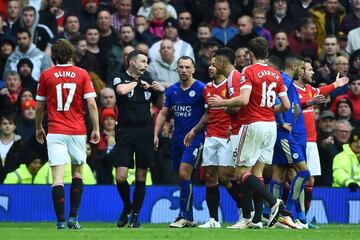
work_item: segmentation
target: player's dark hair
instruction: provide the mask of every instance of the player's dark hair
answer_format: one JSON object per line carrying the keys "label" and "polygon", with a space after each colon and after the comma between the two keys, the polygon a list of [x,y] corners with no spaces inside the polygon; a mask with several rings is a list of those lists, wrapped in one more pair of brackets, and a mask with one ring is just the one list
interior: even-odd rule
{"label": "player's dark hair", "polygon": [[128,54],[127,61],[128,65],[130,65],[130,61],[132,60],[136,60],[136,59],[138,55],[142,55],[147,56],[147,54],[142,51],[138,50],[134,50]]}
{"label": "player's dark hair", "polygon": [[292,54],[286,57],[284,62],[285,68],[290,68],[294,65],[301,65],[301,64],[303,60],[303,58],[299,55],[296,54]]}
{"label": "player's dark hair", "polygon": [[270,55],[267,60],[268,64],[272,67],[279,71],[282,71],[283,69],[283,64],[282,60],[278,57],[274,55]]}
{"label": "player's dark hair", "polygon": [[254,55],[256,59],[264,59],[267,57],[268,53],[268,44],[265,38],[263,37],[257,37],[250,40],[247,47]]}
{"label": "player's dark hair", "polygon": [[194,61],[191,57],[187,56],[182,56],[178,59],[177,64],[178,65],[181,59],[182,60],[190,60],[193,65],[194,66],[195,66],[195,62]]}
{"label": "player's dark hair", "polygon": [[64,39],[58,39],[51,47],[51,51],[52,57],[55,63],[60,64],[65,64],[70,62],[74,54],[74,48],[72,44],[68,40]]}
{"label": "player's dark hair", "polygon": [[230,64],[234,64],[235,60],[235,53],[231,48],[225,47],[223,48],[219,48],[221,49],[216,50],[214,56],[216,57],[218,56],[223,58],[229,62]]}

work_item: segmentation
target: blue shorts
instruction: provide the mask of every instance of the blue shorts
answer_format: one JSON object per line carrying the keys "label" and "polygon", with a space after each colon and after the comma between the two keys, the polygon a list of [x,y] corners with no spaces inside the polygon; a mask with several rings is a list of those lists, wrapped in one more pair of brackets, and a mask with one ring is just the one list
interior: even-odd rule
{"label": "blue shorts", "polygon": [[304,161],[306,161],[305,155],[305,150],[304,146],[300,145],[289,132],[286,132],[278,129],[276,143],[275,143],[273,159],[272,164],[275,165],[281,165],[285,166]]}
{"label": "blue shorts", "polygon": [[173,140],[171,148],[171,152],[172,158],[173,169],[178,172],[181,163],[187,163],[193,166],[194,167],[199,156],[200,152],[200,147],[203,143],[204,140],[202,136],[201,138],[197,138],[193,139],[191,145],[187,148],[183,143],[183,141],[176,141],[176,139],[171,139]]}

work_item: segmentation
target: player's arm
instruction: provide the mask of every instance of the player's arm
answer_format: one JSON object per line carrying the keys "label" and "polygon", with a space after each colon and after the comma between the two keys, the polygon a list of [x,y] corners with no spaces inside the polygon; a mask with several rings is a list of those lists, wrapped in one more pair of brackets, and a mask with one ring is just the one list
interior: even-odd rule
{"label": "player's arm", "polygon": [[340,77],[340,73],[338,73],[336,77],[336,80],[332,84],[318,88],[320,93],[326,96],[330,94],[333,90],[339,87],[341,87],[348,83],[349,81],[348,77]]}
{"label": "player's arm", "polygon": [[205,129],[206,126],[208,121],[208,113],[206,108],[205,111],[203,115],[199,121],[186,135],[184,139],[184,145],[186,146],[190,146],[191,144],[192,139],[196,136],[197,133]]}
{"label": "player's arm", "polygon": [[275,109],[274,107],[275,112],[284,112],[290,109],[291,105],[287,95],[283,95],[285,96],[279,96],[279,97],[281,104],[275,106]]}
{"label": "player's arm", "polygon": [[38,100],[37,102],[35,114],[35,119],[36,135],[36,139],[39,143],[43,144],[46,137],[46,134],[44,129],[43,128],[42,123],[43,119],[44,111],[46,105],[46,101],[42,101]]}
{"label": "player's arm", "polygon": [[155,103],[154,103],[157,108],[162,109],[164,102],[164,97],[165,89],[159,82],[155,81],[153,81],[151,85],[152,90],[158,93],[157,99],[156,99]]}
{"label": "player's arm", "polygon": [[156,119],[154,130],[154,147],[157,151],[159,144],[159,140],[158,135],[159,135],[161,130],[162,130],[165,123],[166,119],[169,114],[169,108],[165,107],[163,107],[161,111],[159,113]]}
{"label": "player's arm", "polygon": [[241,107],[246,105],[249,101],[251,93],[251,88],[243,88],[240,93],[240,95],[230,99],[224,99],[219,96],[215,95],[216,96],[209,97],[208,101],[208,105],[211,107],[218,107],[222,106],[229,107]]}
{"label": "player's arm", "polygon": [[94,144],[98,143],[100,139],[99,126],[98,111],[96,102],[94,97],[88,97],[90,98],[86,98],[87,104],[89,110],[89,114],[92,122],[93,130],[92,130],[90,142]]}
{"label": "player's arm", "polygon": [[136,81],[132,82],[119,84],[116,86],[116,93],[120,95],[125,95],[132,91],[137,85],[138,87],[138,84],[141,84],[141,80],[139,83],[139,81],[135,82]]}

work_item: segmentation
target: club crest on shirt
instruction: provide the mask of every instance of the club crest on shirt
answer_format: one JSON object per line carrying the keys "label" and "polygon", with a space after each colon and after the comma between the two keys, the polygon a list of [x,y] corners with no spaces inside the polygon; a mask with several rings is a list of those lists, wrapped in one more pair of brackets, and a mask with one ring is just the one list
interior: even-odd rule
{"label": "club crest on shirt", "polygon": [[145,91],[144,94],[145,100],[149,100],[151,97],[151,92]]}
{"label": "club crest on shirt", "polygon": [[192,90],[189,92],[189,96],[192,97],[194,97],[196,93],[194,92],[196,91]]}
{"label": "club crest on shirt", "polygon": [[294,159],[298,159],[299,158],[299,154],[298,153],[294,153],[293,156]]}
{"label": "club crest on shirt", "polygon": [[121,78],[117,77],[116,76],[113,80],[113,85],[117,85],[117,84],[121,83]]}
{"label": "club crest on shirt", "polygon": [[221,95],[222,97],[226,97],[226,91],[227,93],[226,89],[225,89],[221,91]]}

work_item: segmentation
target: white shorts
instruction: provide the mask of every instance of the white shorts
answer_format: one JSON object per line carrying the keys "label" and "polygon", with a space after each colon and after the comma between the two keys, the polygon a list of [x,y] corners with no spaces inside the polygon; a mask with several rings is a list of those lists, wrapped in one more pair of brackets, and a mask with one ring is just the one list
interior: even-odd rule
{"label": "white shorts", "polygon": [[231,140],[233,152],[234,161],[236,166],[243,166],[250,167],[254,166],[257,161],[267,164],[271,164],[272,162],[274,147],[276,140],[277,129],[276,126],[276,122],[256,122],[248,125],[241,126],[240,130],[238,135],[232,135]]}
{"label": "white shorts", "polygon": [[321,168],[319,154],[317,144],[316,142],[307,142],[306,149],[306,151],[307,165],[311,176],[320,176],[321,174]]}
{"label": "white shorts", "polygon": [[202,166],[222,166],[227,167],[229,166],[234,167],[234,163],[232,155],[232,147],[230,141],[227,139],[216,137],[206,137],[205,139],[203,151],[203,161]]}
{"label": "white shorts", "polygon": [[47,138],[47,145],[49,161],[50,166],[62,165],[66,164],[70,162],[75,165],[80,165],[85,163],[87,158],[86,153],[86,135],[75,135],[53,134],[48,134],[46,140]]}

